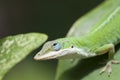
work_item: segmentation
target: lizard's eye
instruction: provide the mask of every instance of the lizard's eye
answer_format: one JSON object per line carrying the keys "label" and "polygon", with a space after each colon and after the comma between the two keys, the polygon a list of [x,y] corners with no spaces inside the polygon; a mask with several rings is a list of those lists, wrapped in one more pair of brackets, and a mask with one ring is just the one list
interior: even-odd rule
{"label": "lizard's eye", "polygon": [[57,51],[61,49],[61,45],[58,43],[53,43],[53,45],[52,46],[54,51]]}

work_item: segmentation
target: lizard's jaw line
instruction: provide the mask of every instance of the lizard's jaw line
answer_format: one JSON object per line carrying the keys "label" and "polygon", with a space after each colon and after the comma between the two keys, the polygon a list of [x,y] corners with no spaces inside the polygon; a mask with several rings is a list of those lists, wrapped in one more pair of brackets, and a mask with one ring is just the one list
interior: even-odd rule
{"label": "lizard's jaw line", "polygon": [[[72,55],[76,56],[75,55],[78,57],[83,57],[81,58],[88,57],[96,56],[96,54],[94,53],[90,53],[89,51],[89,53],[84,50],[80,48],[77,48],[73,47],[75,48],[70,48],[64,49],[57,51],[53,51],[43,54],[40,53],[42,52],[39,52],[39,53],[35,55],[34,59],[37,60],[42,60],[55,59],[67,57],[71,55],[74,56]],[[42,54],[40,55],[38,54]]]}

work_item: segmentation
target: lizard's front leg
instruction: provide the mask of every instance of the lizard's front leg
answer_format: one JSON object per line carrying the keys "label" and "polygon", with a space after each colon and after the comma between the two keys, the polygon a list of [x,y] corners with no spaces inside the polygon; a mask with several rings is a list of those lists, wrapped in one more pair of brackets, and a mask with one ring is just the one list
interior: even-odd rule
{"label": "lizard's front leg", "polygon": [[98,54],[100,54],[98,55],[103,54],[108,52],[108,61],[106,65],[101,69],[100,74],[104,73],[106,70],[108,73],[108,75],[109,77],[112,71],[112,64],[119,64],[120,62],[116,60],[114,60],[115,49],[114,44],[105,44],[105,45],[101,47],[95,51],[97,55]]}

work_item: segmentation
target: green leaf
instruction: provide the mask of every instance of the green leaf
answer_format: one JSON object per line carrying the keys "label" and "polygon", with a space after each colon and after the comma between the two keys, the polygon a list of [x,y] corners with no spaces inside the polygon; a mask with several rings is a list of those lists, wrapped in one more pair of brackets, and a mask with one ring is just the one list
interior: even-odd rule
{"label": "green leaf", "polygon": [[6,73],[16,64],[22,60],[24,58],[32,51],[37,48],[41,45],[43,45],[41,44],[47,40],[47,35],[39,33],[28,33],[26,34],[21,34],[13,36],[9,36],[2,39],[0,39],[0,80],[1,80]]}
{"label": "green leaf", "polygon": [[[87,59],[82,60],[78,60],[80,59],[73,61],[75,62],[71,62],[71,60],[59,60],[58,67],[57,71],[56,80],[119,80],[119,73],[120,75],[119,70],[120,70],[119,65],[113,65],[113,70],[112,74],[110,78],[106,75],[108,74],[104,74],[100,76],[99,73],[101,67],[102,67],[104,66],[100,63],[104,63],[104,59],[107,59],[107,55],[101,55],[103,56],[99,56]],[[93,30],[97,27],[106,19],[109,14],[120,5],[120,0],[107,0],[105,1],[97,7],[82,17],[77,20],[73,25],[68,33],[67,37],[68,36],[83,36],[87,34],[88,32]],[[120,51],[119,49],[117,56],[116,54],[115,59],[119,59],[120,61],[120,54],[119,56]]]}

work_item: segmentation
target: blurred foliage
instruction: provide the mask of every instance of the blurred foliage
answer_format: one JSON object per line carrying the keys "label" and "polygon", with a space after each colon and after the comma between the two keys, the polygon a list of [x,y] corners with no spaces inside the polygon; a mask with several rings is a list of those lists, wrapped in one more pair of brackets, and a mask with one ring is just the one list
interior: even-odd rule
{"label": "blurred foliage", "polygon": [[3,77],[8,71],[9,70],[16,64],[22,60],[24,58],[32,51],[37,48],[44,42],[46,41],[47,37],[46,35],[38,33],[30,33],[26,34],[21,34],[14,36],[9,36],[5,38],[1,39],[0,40],[0,80],[3,78]]}

